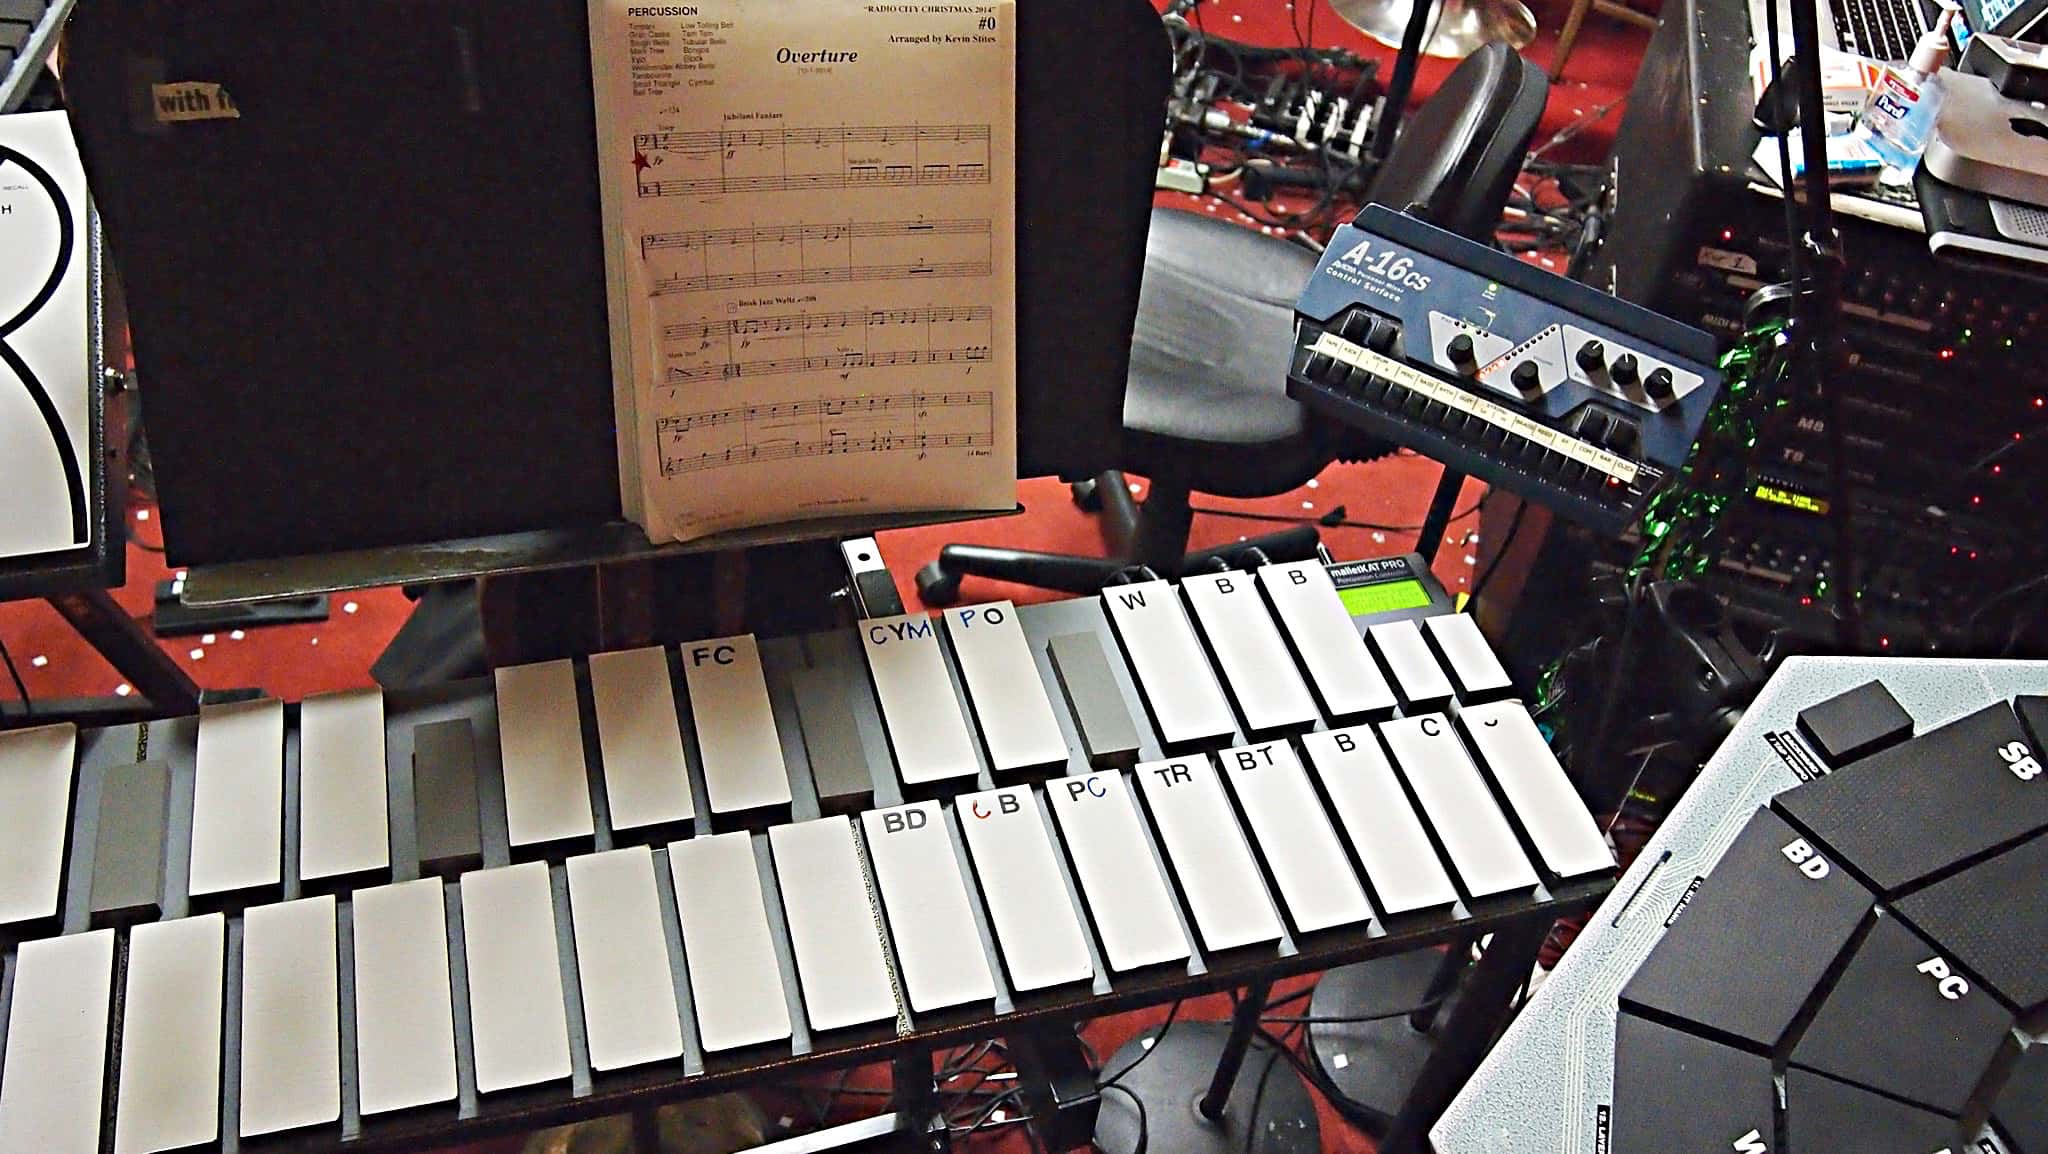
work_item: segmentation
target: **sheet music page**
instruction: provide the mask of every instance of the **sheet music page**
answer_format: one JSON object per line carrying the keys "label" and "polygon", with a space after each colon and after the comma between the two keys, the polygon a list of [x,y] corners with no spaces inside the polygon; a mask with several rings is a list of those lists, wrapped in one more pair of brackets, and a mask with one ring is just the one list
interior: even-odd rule
{"label": "sheet music page", "polygon": [[90,433],[89,217],[86,176],[64,112],[0,116],[0,558],[61,552],[91,544],[93,509]]}
{"label": "sheet music page", "polygon": [[944,509],[1009,509],[1015,501],[1015,11],[1013,3],[865,3],[848,0],[708,0],[674,5],[593,0],[592,30],[617,340],[631,364],[631,409],[619,409],[635,426],[645,529],[656,542],[805,518]]}

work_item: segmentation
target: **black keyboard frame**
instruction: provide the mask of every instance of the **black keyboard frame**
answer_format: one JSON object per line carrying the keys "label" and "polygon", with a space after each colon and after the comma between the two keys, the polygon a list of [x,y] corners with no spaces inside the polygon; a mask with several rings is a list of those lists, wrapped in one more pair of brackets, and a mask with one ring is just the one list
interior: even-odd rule
{"label": "black keyboard frame", "polygon": [[[693,1006],[684,1000],[684,1059],[607,1074],[590,1071],[574,969],[564,965],[563,980],[575,1074],[572,1081],[481,1096],[466,1056],[457,1062],[462,1086],[457,1102],[363,1120],[356,1115],[352,967],[340,966],[343,1123],[222,1145],[218,1149],[305,1152],[409,1151],[476,1141],[869,1063],[924,1058],[941,1049],[1044,1029],[1064,1030],[1081,1020],[1269,982],[1421,948],[1498,936],[1459,1005],[1439,1027],[1440,1063],[1424,1076],[1399,1129],[1416,1141],[1476,1065],[1552,921],[1596,906],[1613,886],[1612,874],[1542,890],[1534,897],[1505,898],[1283,940],[1280,946],[1206,955],[1192,932],[1190,964],[1108,976],[1092,926],[1086,936],[1098,962],[1094,986],[1013,995],[1001,966],[993,970],[1006,1014],[982,1006],[914,1016],[914,1030],[898,1036],[890,1027],[836,1032],[820,1041],[794,1011],[790,1044],[706,1056],[697,1038]],[[100,784],[108,770],[148,759],[167,761],[173,780],[164,919],[194,913],[183,890],[190,833],[198,719],[181,718],[81,732],[62,907],[64,931],[77,933],[85,924]],[[421,724],[464,717],[473,727],[486,869],[534,856],[511,853],[507,844],[493,686],[488,678],[386,694],[386,747],[394,881],[419,876],[410,801],[413,732]],[[850,633],[761,640],[762,658],[792,784],[792,821],[818,816],[818,806],[789,687],[789,673],[827,660],[835,648],[859,663]],[[1148,717],[1110,625],[1096,599],[1024,607],[1019,615],[1050,693],[1058,693],[1044,649],[1052,635],[1095,631],[1134,720]],[[595,845],[549,851],[561,956],[573,959],[562,857],[655,839],[613,838],[605,812],[587,670],[579,661],[578,676],[596,822]],[[305,896],[297,878],[298,707],[286,706],[284,889],[250,905]],[[761,878],[785,992],[800,990],[772,871],[762,865]],[[239,997],[223,1002],[223,1104],[239,1097]],[[682,726],[701,834],[746,827],[710,820],[693,728]],[[877,807],[896,804],[904,795],[883,742],[873,760]],[[14,969],[13,940],[0,937],[0,1055]],[[119,936],[109,1050],[116,1053],[127,935]],[[459,1056],[469,1054],[467,993],[458,971],[454,986]],[[446,881],[451,956],[461,954],[459,888]],[[853,693],[862,727],[879,739],[882,724],[871,692]],[[241,918],[230,910],[228,981],[239,981]],[[1173,890],[1179,889],[1149,820],[1140,819],[1153,854]],[[1140,720],[1141,761],[1165,756],[1150,725]],[[1441,605],[1371,617],[1372,622],[1435,615]],[[340,941],[349,940],[353,904],[341,892]],[[962,792],[994,785],[984,755],[979,778],[960,782]],[[961,702],[967,700],[950,643],[941,640]],[[988,920],[978,885],[969,885],[970,899],[985,934]],[[1081,748],[1070,717],[1054,700],[1071,749]],[[117,1083],[111,1068],[103,1094],[110,1117]],[[898,1097],[916,1103],[923,1088],[898,1084]],[[665,902],[673,904],[666,868],[656,865]],[[1066,774],[1089,772],[1084,758],[1075,754]],[[1240,731],[1218,747],[1253,741]],[[1479,984],[1498,990],[1498,997],[1477,996]],[[672,649],[671,678],[682,684]]]}

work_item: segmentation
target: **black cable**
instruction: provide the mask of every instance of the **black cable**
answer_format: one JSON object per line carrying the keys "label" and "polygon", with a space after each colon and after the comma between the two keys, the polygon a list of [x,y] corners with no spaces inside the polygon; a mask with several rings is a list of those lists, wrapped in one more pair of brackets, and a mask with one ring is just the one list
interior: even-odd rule
{"label": "black cable", "polygon": [[0,661],[3,661],[21,700],[24,715],[33,716],[33,704],[25,683],[4,643],[0,641]]}
{"label": "black cable", "polygon": [[1184,999],[1177,999],[1170,1008],[1167,1016],[1154,1037],[1154,1044],[1130,1062],[1113,1076],[1101,1081],[1099,1088],[1115,1085],[1157,1051],[1181,1010]]}
{"label": "black cable", "polygon": [[1143,1100],[1128,1088],[1114,1083],[1106,1083],[1099,1087],[1100,1091],[1115,1090],[1125,1095],[1136,1107],[1139,1123],[1139,1133],[1132,1154],[1147,1154],[1148,1140],[1148,1118]]}
{"label": "black cable", "polygon": [[1282,1053],[1289,1052],[1276,1047],[1270,1050],[1260,1076],[1243,1122],[1245,1133],[1244,1151],[1249,1154],[1253,1148],[1257,1133],[1259,1110],[1274,1067]]}
{"label": "black cable", "polygon": [[1640,574],[1627,590],[1627,604],[1614,665],[1605,688],[1592,742],[1585,748],[1586,760],[1580,767],[1580,773],[1598,773],[1605,763],[1612,735],[1611,731],[1621,688],[1628,674],[1633,640],[1639,615],[1638,602],[1643,578]]}
{"label": "black cable", "polygon": [[1487,567],[1480,575],[1470,589],[1467,601],[1467,612],[1477,605],[1483,592],[1507,556],[1518,534],[1529,506],[1528,501],[1523,501],[1517,508],[1504,537]]}

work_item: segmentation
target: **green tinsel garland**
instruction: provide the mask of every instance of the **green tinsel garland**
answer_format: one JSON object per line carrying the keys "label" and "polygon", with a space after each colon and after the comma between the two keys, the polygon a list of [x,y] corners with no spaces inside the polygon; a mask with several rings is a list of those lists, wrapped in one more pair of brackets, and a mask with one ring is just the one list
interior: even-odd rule
{"label": "green tinsel garland", "polygon": [[1711,566],[1715,557],[1714,540],[1725,509],[1743,496],[1749,461],[1767,417],[1790,403],[1780,388],[1790,359],[1781,321],[1773,321],[1747,333],[1743,341],[1720,358],[1725,390],[1710,409],[1700,435],[1678,477],[1648,503],[1639,526],[1641,545],[1627,572],[1631,583],[1647,571],[1654,579],[1685,579],[1699,576]]}

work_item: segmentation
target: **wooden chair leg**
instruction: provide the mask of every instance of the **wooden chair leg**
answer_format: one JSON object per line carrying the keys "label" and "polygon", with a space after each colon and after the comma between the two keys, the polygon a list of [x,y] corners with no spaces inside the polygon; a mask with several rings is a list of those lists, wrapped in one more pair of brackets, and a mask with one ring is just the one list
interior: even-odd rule
{"label": "wooden chair leg", "polygon": [[1552,80],[1561,79],[1565,68],[1586,15],[1593,5],[1593,0],[1574,0],[1560,34],[1550,70]]}

